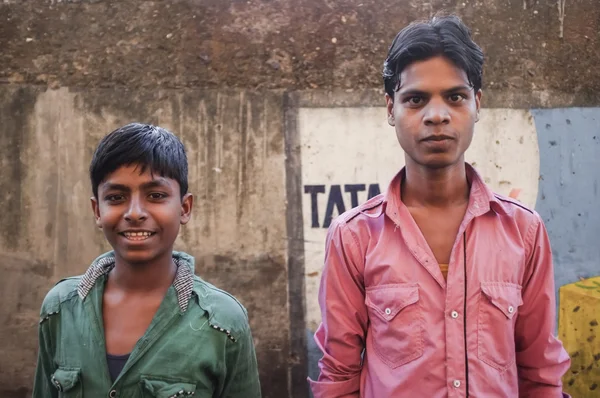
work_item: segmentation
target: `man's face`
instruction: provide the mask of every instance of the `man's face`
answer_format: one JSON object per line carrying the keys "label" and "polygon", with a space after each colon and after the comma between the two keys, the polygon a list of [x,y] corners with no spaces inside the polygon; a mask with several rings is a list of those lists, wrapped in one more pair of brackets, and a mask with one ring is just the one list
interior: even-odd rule
{"label": "man's face", "polygon": [[415,62],[407,66],[400,74],[400,86],[393,99],[386,94],[388,117],[388,123],[394,126],[399,143],[405,152],[407,166],[411,163],[434,169],[444,168],[464,161],[464,153],[470,145],[480,106],[481,90],[475,93],[469,82],[465,71],[456,66],[445,57],[439,56],[423,61]]}
{"label": "man's face", "polygon": [[152,174],[147,167],[143,174],[140,167],[133,165],[121,167],[107,176],[98,188],[98,198],[92,198],[92,205],[97,224],[103,231],[108,241],[113,248],[117,257],[130,264],[144,264],[155,260],[171,252],[181,224],[187,223],[190,219],[193,201],[192,194],[187,194],[181,199],[178,181]]}

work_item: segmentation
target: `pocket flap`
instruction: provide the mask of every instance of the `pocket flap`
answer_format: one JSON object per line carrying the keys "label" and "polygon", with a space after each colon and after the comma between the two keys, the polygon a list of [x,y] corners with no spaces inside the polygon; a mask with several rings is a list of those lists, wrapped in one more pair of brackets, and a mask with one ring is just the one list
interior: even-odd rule
{"label": "pocket flap", "polygon": [[382,285],[371,288],[367,288],[366,293],[366,299],[365,304],[370,307],[384,319],[389,322],[403,309],[409,305],[417,303],[419,299],[419,293],[418,284],[393,284],[389,285]]}
{"label": "pocket flap", "polygon": [[484,282],[481,285],[482,291],[492,304],[500,310],[507,318],[512,319],[517,312],[517,308],[523,304],[521,292],[521,286],[514,284],[506,283]]}
{"label": "pocket flap", "polygon": [[177,382],[165,380],[143,378],[141,381],[143,388],[157,398],[166,398],[190,396],[194,394],[196,389],[196,385],[191,383],[183,382]]}
{"label": "pocket flap", "polygon": [[67,369],[63,368],[58,368],[51,377],[52,384],[56,387],[58,391],[69,391],[79,383],[80,375],[80,369],[75,369],[71,368]]}

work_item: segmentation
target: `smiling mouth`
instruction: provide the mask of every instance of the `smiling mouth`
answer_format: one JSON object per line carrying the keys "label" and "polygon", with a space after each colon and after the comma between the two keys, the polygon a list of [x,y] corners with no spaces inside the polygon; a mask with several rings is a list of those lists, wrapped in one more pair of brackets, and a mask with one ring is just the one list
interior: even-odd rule
{"label": "smiling mouth", "polygon": [[155,234],[154,232],[144,231],[140,232],[123,232],[119,234],[123,236],[129,240],[136,241],[141,241],[145,240],[149,238]]}

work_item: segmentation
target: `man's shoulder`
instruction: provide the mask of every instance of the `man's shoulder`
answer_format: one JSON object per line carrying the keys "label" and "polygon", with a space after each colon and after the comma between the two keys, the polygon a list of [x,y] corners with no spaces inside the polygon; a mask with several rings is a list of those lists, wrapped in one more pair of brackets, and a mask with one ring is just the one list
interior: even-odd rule
{"label": "man's shoulder", "polygon": [[365,202],[360,205],[349,210],[343,213],[336,218],[335,222],[341,224],[346,224],[351,223],[354,219],[355,221],[360,214],[369,218],[375,218],[381,216],[384,211],[385,194],[380,194],[371,198]]}
{"label": "man's shoulder", "polygon": [[234,341],[241,337],[244,334],[248,333],[249,327],[247,311],[243,305],[231,294],[223,290],[218,288],[195,275],[194,278],[194,291],[198,298],[200,307],[208,313],[208,320],[211,327],[225,333]]}
{"label": "man's shoulder", "polygon": [[517,218],[524,219],[527,221],[536,221],[540,219],[539,214],[532,208],[517,200],[513,198],[509,197],[497,193],[493,193],[494,197],[496,201],[506,215]]}
{"label": "man's shoulder", "polygon": [[510,224],[516,225],[518,229],[524,238],[530,237],[532,233],[545,223],[539,214],[533,209],[515,199],[494,193],[497,205],[501,207],[501,211],[499,212],[504,220]]}
{"label": "man's shoulder", "polygon": [[40,314],[42,318],[51,315],[59,313],[62,304],[77,297],[77,290],[82,276],[74,276],[72,277],[64,278],[55,284],[46,295],[42,304]]}

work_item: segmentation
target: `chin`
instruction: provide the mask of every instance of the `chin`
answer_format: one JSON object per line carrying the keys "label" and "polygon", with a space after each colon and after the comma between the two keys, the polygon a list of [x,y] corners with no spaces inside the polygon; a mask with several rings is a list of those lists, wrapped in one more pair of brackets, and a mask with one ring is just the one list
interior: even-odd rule
{"label": "chin", "polygon": [[439,154],[435,156],[429,156],[422,160],[418,162],[420,165],[432,169],[443,169],[455,165],[461,161],[459,157],[459,159],[454,158],[456,157],[451,157],[446,154]]}
{"label": "chin", "polygon": [[160,254],[148,251],[138,251],[126,250],[120,251],[116,250],[116,254],[124,261],[129,264],[134,265],[143,265],[150,262],[158,257]]}
{"label": "chin", "polygon": [[431,162],[425,165],[428,166],[426,167],[433,169],[439,170],[440,169],[444,169],[454,165],[456,163],[448,162]]}

